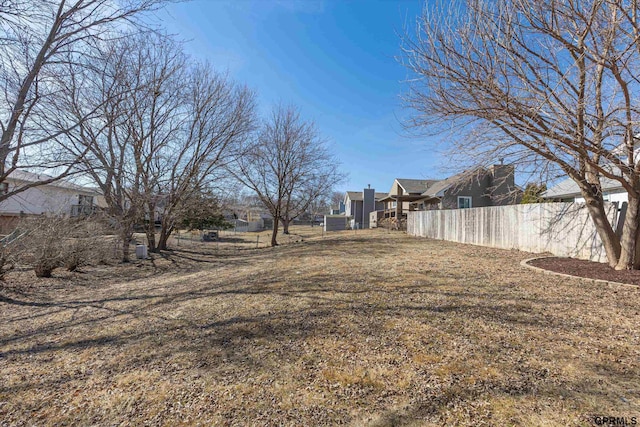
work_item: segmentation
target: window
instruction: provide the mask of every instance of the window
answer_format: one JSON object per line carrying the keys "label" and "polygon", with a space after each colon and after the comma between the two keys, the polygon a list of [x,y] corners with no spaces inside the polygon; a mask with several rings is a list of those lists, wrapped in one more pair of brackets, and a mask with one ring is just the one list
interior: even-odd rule
{"label": "window", "polygon": [[393,208],[396,208],[397,206],[397,201],[393,201],[391,204],[392,209]]}
{"label": "window", "polygon": [[78,196],[79,203],[77,204],[84,206],[92,206],[93,204],[93,196],[81,195]]}
{"label": "window", "polygon": [[472,206],[472,198],[468,196],[458,196],[457,201],[458,199],[458,208],[460,209],[471,208]]}

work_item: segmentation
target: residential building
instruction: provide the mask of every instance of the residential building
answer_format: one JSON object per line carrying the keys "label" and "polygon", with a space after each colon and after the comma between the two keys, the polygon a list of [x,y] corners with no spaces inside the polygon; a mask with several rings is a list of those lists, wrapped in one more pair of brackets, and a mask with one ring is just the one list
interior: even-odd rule
{"label": "residential building", "polygon": [[[58,180],[51,183],[31,187],[7,199],[0,203],[0,233],[5,234],[12,231],[21,217],[46,214],[53,214],[66,215],[72,217],[84,216],[92,213],[99,207],[104,207],[104,201],[99,191],[93,188],[82,186],[63,180]],[[6,193],[29,184],[51,179],[50,176],[17,170],[11,173],[2,184],[0,191]]]}
{"label": "residential building", "polygon": [[456,209],[503,205],[517,203],[523,191],[515,185],[514,166],[501,164],[485,168],[478,168],[458,174],[443,180],[429,180],[399,179],[395,180],[388,195],[380,200],[384,203],[384,217],[390,218],[394,217],[399,218],[405,216],[407,211],[432,209]]}
{"label": "residential building", "polygon": [[396,178],[388,194],[381,198],[381,202],[383,203],[384,217],[393,217],[405,215],[406,211],[414,210],[419,206],[415,203],[424,199],[423,193],[431,186],[439,181],[436,180],[423,180]]}
{"label": "residential building", "polygon": [[374,189],[366,188],[360,192],[356,191],[346,191],[344,198],[344,215],[349,219],[351,228],[370,228],[370,212],[384,209],[384,205],[379,199],[386,197],[387,193],[376,193]]}
{"label": "residential building", "polygon": [[[545,191],[542,195],[545,199],[567,202],[575,202],[584,203],[585,201],[576,182],[572,178],[567,178]],[[613,180],[606,178],[600,178],[604,201],[621,203],[628,202],[628,196],[627,192],[618,181]]]}

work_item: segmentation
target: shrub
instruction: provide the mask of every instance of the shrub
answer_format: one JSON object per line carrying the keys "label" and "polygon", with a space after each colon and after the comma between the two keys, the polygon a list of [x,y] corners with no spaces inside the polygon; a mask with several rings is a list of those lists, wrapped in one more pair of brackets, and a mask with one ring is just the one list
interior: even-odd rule
{"label": "shrub", "polygon": [[20,240],[22,232],[20,230],[17,230],[0,240],[0,280],[4,280],[5,274],[13,269],[16,264],[16,260],[20,258],[21,247],[20,246]]}
{"label": "shrub", "polygon": [[56,216],[44,216],[36,218],[30,218],[23,221],[20,226],[25,235],[21,239],[25,262],[33,266],[37,277],[50,277],[55,268],[64,267],[71,272],[82,266],[103,262],[112,251],[114,242],[112,237],[108,238],[105,235],[107,226],[103,222],[93,219],[79,219]]}

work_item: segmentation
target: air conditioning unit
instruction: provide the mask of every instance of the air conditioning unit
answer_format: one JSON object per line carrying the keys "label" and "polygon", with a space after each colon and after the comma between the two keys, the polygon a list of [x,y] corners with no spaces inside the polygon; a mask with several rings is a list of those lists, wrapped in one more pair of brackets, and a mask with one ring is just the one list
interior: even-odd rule
{"label": "air conditioning unit", "polygon": [[139,259],[147,259],[147,246],[143,244],[139,244],[137,245],[136,246],[136,258]]}

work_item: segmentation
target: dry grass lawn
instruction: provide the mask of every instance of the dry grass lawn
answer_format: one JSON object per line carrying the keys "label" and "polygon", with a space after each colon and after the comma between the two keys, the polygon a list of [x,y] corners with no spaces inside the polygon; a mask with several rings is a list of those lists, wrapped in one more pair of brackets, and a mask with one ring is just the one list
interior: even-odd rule
{"label": "dry grass lawn", "polygon": [[532,254],[421,239],[379,230],[336,233],[324,238],[316,236],[274,249],[215,251],[212,246],[187,246],[154,260],[123,266],[104,266],[37,281],[26,273],[11,274],[0,290],[0,425],[425,425],[592,425],[598,416],[640,417],[640,292],[633,288],[614,288],[532,272],[518,263]]}

